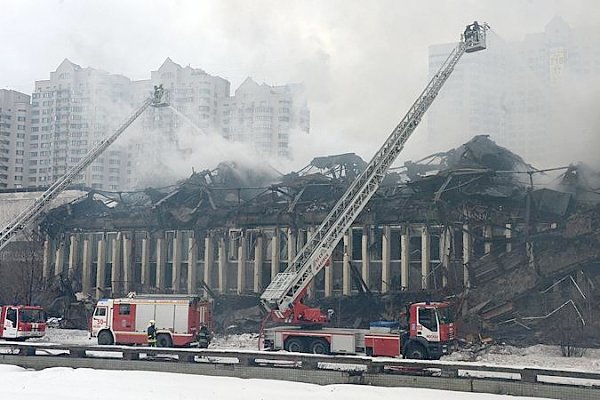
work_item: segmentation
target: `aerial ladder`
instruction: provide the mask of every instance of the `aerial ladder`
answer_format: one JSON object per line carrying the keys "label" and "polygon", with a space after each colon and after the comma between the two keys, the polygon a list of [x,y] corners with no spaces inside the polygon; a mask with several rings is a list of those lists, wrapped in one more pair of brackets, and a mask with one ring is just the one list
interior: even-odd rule
{"label": "aerial ladder", "polygon": [[438,94],[464,53],[475,52],[486,48],[486,33],[489,28],[487,24],[480,25],[476,21],[468,26],[459,42],[406,114],[371,160],[365,169],[352,183],[335,205],[312,236],[283,272],[277,274],[261,296],[261,303],[269,313],[267,318],[273,321],[305,326],[318,325],[328,322],[330,314],[323,314],[319,308],[311,308],[301,302],[306,295],[308,286],[322,268],[327,265],[334,249],[368,202],[378,189],[387,171],[402,150],[406,142],[417,127],[423,116]]}
{"label": "aerial ladder", "polygon": [[28,207],[13,219],[9,224],[4,227],[0,233],[0,251],[16,236],[23,231],[43,213],[54,199],[71,184],[74,179],[87,167],[91,164],[124,132],[149,106],[156,107],[165,107],[169,104],[165,101],[168,92],[160,85],[154,87],[154,91],[152,95],[144,101],[142,105],[113,133],[99,142],[74,166],[52,184],[32,205]]}

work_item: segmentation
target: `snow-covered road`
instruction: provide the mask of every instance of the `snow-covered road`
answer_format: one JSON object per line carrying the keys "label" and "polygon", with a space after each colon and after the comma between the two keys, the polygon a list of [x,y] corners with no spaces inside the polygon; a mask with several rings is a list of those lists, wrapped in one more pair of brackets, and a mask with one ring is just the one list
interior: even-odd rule
{"label": "snow-covered road", "polygon": [[324,400],[365,400],[369,399],[388,400],[406,399],[433,400],[515,400],[534,399],[515,396],[469,393],[409,388],[392,388],[352,385],[332,385],[322,386],[311,384],[293,382],[192,375],[155,372],[91,370],[93,369],[50,368],[40,371],[33,371],[10,365],[0,365],[0,399],[35,398],[69,400],[102,400],[111,399],[146,400],[150,399],[189,400],[305,400],[309,398]]}

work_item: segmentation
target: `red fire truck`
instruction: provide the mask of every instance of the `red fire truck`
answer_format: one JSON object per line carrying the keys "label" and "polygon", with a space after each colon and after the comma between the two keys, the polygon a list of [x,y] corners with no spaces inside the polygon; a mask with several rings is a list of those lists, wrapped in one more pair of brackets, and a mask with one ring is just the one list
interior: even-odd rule
{"label": "red fire truck", "polygon": [[92,337],[97,337],[99,345],[123,344],[128,345],[147,345],[146,329],[150,320],[155,320],[157,345],[161,347],[178,347],[189,346],[197,342],[197,335],[203,325],[212,330],[212,302],[196,296],[186,295],[141,295],[131,294],[127,297],[116,299],[102,299],[98,301],[90,323],[90,333]]}
{"label": "red fire truck", "polygon": [[11,306],[0,306],[0,338],[9,339],[23,339],[44,337],[46,328],[45,317],[45,313],[41,307],[35,306],[13,305]]}
{"label": "red fire truck", "polygon": [[441,302],[414,303],[409,307],[408,318],[409,328],[402,331],[392,326],[372,326],[369,330],[330,328],[323,327],[330,319],[330,314],[323,314],[319,308],[312,308],[302,303],[302,299],[306,296],[309,285],[323,268],[328,266],[332,254],[344,236],[378,190],[389,168],[393,164],[464,53],[470,53],[486,49],[486,32],[489,26],[473,22],[421,94],[360,174],[350,185],[293,259],[288,262],[286,269],[275,276],[261,296],[261,303],[268,314],[269,319],[289,326],[270,328],[261,332],[265,348],[316,353],[366,354],[392,356],[404,355],[409,358],[436,358],[451,352],[455,342],[454,321],[450,316],[449,305]]}
{"label": "red fire truck", "polygon": [[422,302],[410,304],[407,316],[408,329],[399,329],[399,323],[383,321],[370,323],[370,329],[323,328],[308,329],[298,326],[279,326],[265,329],[263,333],[264,337],[263,350],[285,350],[293,352],[299,352],[321,354],[362,354],[373,356],[403,357],[418,359],[438,359],[442,356],[452,353],[456,347],[456,341],[454,321],[448,302]]}

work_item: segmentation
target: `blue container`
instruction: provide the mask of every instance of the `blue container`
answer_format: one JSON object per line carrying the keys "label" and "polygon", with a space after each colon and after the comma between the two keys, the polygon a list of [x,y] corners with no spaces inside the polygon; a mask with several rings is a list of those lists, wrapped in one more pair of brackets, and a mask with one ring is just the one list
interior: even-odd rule
{"label": "blue container", "polygon": [[395,321],[374,321],[370,323],[370,327],[375,327],[388,328],[392,329],[399,328],[399,322]]}

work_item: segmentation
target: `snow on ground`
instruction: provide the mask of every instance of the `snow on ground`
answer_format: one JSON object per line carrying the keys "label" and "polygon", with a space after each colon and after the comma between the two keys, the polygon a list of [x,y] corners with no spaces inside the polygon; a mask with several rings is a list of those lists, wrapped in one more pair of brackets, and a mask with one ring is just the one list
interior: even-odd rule
{"label": "snow on ground", "polygon": [[413,398],[421,400],[437,400],[442,398],[446,400],[533,400],[533,398],[433,390],[416,388],[389,388],[370,386],[346,385],[332,385],[322,386],[311,384],[293,382],[178,374],[157,372],[131,371],[113,371],[88,369],[50,368],[40,371],[33,371],[10,365],[0,365],[0,381],[7,383],[0,386],[0,398],[36,398],[70,400],[104,400],[108,398],[134,400],[145,400],[149,398],[185,400],[189,399],[218,400],[303,400],[310,398],[329,400],[360,400],[376,398],[380,400],[395,400],[405,398]]}
{"label": "snow on ground", "polygon": [[519,348],[507,345],[493,345],[488,348],[476,354],[472,354],[467,351],[460,351],[448,356],[443,357],[442,360],[447,361],[468,361],[476,365],[480,364],[513,367],[526,367],[547,369],[574,370],[588,372],[600,372],[600,349],[586,349],[583,357],[563,357],[559,346],[537,345],[524,348]]}

